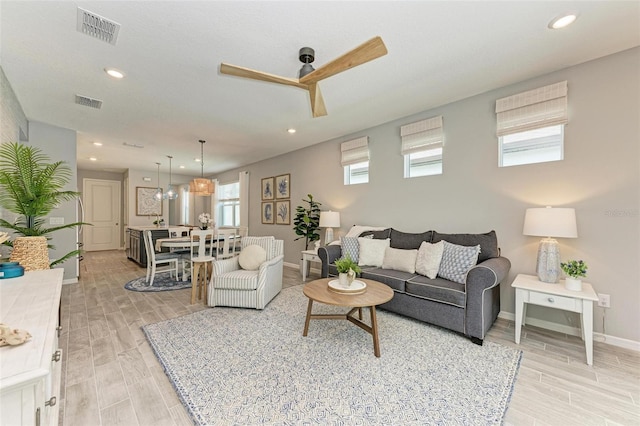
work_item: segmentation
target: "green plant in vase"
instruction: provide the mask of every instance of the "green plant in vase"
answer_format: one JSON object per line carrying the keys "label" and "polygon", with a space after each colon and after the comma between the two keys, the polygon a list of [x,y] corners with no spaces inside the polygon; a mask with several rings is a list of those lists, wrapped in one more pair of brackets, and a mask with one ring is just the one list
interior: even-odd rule
{"label": "green plant in vase", "polygon": [[320,234],[316,231],[319,227],[320,213],[320,207],[321,203],[316,202],[311,194],[308,194],[308,199],[301,200],[309,205],[307,206],[297,206],[295,216],[293,220],[294,225],[293,229],[299,237],[294,240],[295,241],[305,237],[305,250],[308,250],[309,243],[320,240]]}
{"label": "green plant in vase", "polygon": [[339,277],[340,284],[347,287],[352,283],[356,276],[358,274],[362,272],[361,269],[356,262],[351,259],[349,255],[346,255],[334,261]]}
{"label": "green plant in vase", "polygon": [[565,263],[560,264],[562,270],[568,276],[565,280],[565,287],[570,290],[575,291],[582,291],[582,283],[581,278],[586,277],[587,269],[587,264],[581,260],[570,260]]}

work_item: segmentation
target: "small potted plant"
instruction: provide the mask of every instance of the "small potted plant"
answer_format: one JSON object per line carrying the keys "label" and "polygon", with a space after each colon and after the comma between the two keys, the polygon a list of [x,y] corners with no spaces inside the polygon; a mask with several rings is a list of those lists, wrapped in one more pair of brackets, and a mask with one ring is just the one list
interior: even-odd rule
{"label": "small potted plant", "polygon": [[570,260],[565,263],[561,263],[561,268],[566,275],[565,283],[565,287],[569,290],[576,291],[582,291],[582,282],[581,277],[586,277],[587,267],[586,263],[581,260]]}
{"label": "small potted plant", "polygon": [[334,263],[339,274],[339,282],[341,286],[345,287],[349,287],[355,278],[357,274],[362,272],[360,268],[357,263],[352,260],[348,254],[334,261]]}

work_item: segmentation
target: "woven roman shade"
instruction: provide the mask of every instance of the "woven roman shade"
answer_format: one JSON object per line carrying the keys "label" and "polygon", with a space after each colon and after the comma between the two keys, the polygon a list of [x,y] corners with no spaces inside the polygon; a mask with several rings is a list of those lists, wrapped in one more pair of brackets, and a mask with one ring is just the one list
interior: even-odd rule
{"label": "woven roman shade", "polygon": [[443,129],[443,123],[442,116],[438,116],[401,126],[401,132],[402,146],[401,151],[402,155],[443,147],[444,138]]}
{"label": "woven roman shade", "polygon": [[344,142],[341,145],[341,163],[342,167],[354,164],[364,162],[369,160],[368,137],[366,136],[360,138]]}
{"label": "woven roman shade", "polygon": [[496,100],[497,127],[497,136],[501,136],[549,126],[564,124],[568,123],[568,110],[567,81],[564,81]]}

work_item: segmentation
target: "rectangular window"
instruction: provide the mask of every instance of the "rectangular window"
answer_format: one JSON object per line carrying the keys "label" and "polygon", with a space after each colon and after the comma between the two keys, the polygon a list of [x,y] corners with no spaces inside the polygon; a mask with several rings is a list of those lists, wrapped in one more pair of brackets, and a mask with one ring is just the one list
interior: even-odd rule
{"label": "rectangular window", "polygon": [[499,166],[502,167],[555,161],[563,160],[563,145],[564,125],[558,125],[511,134],[499,137]]}
{"label": "rectangular window", "polygon": [[217,219],[218,221],[217,226],[239,226],[240,222],[240,182],[234,182],[228,184],[218,185],[218,201],[217,206],[218,210]]}
{"label": "rectangular window", "polygon": [[444,139],[442,116],[438,116],[401,126],[401,139],[402,141],[401,152],[404,157],[404,177],[409,178],[432,175],[442,174],[442,166]]}
{"label": "rectangular window", "polygon": [[409,178],[433,175],[442,174],[442,148],[435,148],[437,149],[426,150],[408,154],[404,156],[405,163],[404,172],[404,177]]}
{"label": "rectangular window", "polygon": [[344,169],[344,185],[350,185],[355,184],[368,183],[369,169],[369,161],[368,136],[359,138],[341,143],[341,164]]}
{"label": "rectangular window", "polygon": [[560,82],[496,100],[496,115],[499,157],[499,166],[501,167],[563,160],[564,125],[568,123],[568,98],[567,81]]}
{"label": "rectangular window", "polygon": [[344,184],[347,185],[359,184],[364,183],[368,183],[368,179],[369,161],[344,166]]}

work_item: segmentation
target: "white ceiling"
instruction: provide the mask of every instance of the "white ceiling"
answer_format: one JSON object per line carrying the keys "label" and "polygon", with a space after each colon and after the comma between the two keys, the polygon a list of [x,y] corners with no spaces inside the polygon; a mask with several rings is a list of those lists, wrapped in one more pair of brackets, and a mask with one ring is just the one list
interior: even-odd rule
{"label": "white ceiling", "polygon": [[[155,172],[157,160],[168,168],[167,155],[173,155],[174,174],[200,174],[198,139],[205,139],[205,174],[209,175],[289,152],[479,93],[640,45],[640,1],[593,1],[571,2],[537,1],[411,1],[362,2],[180,1],[39,2],[0,1],[0,62],[29,120],[39,121],[78,131],[78,168],[116,171],[130,168]],[[316,50],[316,68],[379,34],[390,52],[383,57],[320,82],[329,115],[312,119],[306,90],[219,74],[219,64],[225,62],[288,77],[297,77],[299,47],[308,46]],[[119,38],[115,47],[76,31],[77,6],[121,24]],[[549,20],[566,11],[579,11],[579,20],[564,30],[548,30]],[[74,104],[75,93],[103,100],[102,108],[97,110]],[[124,70],[126,78],[117,82],[104,73],[105,66]],[[123,142],[145,146],[141,149],[124,146]],[[298,130],[293,136],[285,132],[290,126]],[[92,142],[104,143],[98,149]]]}

